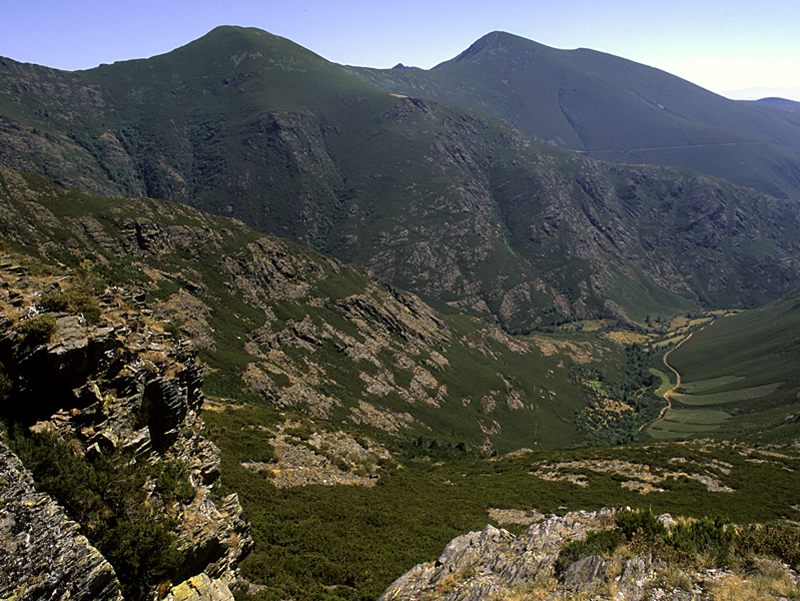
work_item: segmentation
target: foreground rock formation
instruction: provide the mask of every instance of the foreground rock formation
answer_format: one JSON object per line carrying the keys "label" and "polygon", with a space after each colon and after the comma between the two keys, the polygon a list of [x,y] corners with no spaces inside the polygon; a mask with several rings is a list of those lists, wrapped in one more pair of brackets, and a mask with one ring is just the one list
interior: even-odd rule
{"label": "foreground rock formation", "polygon": [[[200,368],[191,345],[178,342],[168,325],[154,320],[139,290],[110,288],[82,309],[92,311],[91,321],[64,299],[76,300],[75,283],[69,277],[38,275],[10,255],[0,263],[0,350],[5,388],[1,406],[3,418],[30,428],[33,432],[53,432],[87,462],[101,456],[130,456],[127,465],[141,466],[147,498],[140,510],[173,525],[171,536],[181,560],[174,572],[157,582],[161,598],[174,583],[174,598],[233,599],[229,589],[237,577],[237,565],[253,544],[236,495],[220,496],[214,490],[220,475],[220,450],[202,436],[203,421],[198,416],[204,401]],[[0,446],[0,530],[2,541],[0,568],[0,598],[121,599],[120,586],[112,567],[81,533],[81,528],[47,495],[34,491],[33,478],[5,445]],[[45,311],[51,299],[60,299],[62,311]],[[168,488],[166,474],[176,483]]]}
{"label": "foreground rock formation", "polygon": [[[611,557],[592,555],[574,562],[559,573],[556,567],[559,551],[569,542],[585,538],[588,533],[613,527],[616,510],[604,509],[597,512],[574,512],[561,517],[555,516],[530,526],[524,534],[518,536],[488,524],[482,532],[470,532],[451,541],[436,561],[417,565],[397,580],[379,597],[378,601],[468,601],[525,599],[558,600],[577,599],[637,601],[668,599],[687,601],[699,601],[727,598],[725,591],[743,586],[741,577],[727,570],[709,568],[701,571],[681,570],[649,555],[638,556],[620,552]],[[800,579],[792,567],[774,561],[755,559],[750,567],[752,580],[760,578],[776,583],[771,588],[764,586],[752,596],[742,591],[742,599],[784,599],[781,595],[774,596],[772,590],[797,592]],[[672,517],[665,515],[658,518],[663,523],[672,523]]]}
{"label": "foreground rock formation", "polygon": [[122,601],[121,589],[113,568],[79,531],[79,525],[68,518],[61,507],[56,504],[50,496],[36,491],[31,477],[19,460],[4,443],[0,443],[0,542],[0,599],[31,599],[52,598],[61,599]]}

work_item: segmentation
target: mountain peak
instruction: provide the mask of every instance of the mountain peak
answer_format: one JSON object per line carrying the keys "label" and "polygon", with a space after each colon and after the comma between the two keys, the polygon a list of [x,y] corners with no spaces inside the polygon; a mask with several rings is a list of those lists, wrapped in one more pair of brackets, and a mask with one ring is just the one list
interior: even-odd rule
{"label": "mountain peak", "polygon": [[476,41],[464,51],[452,59],[443,62],[433,67],[435,69],[450,66],[473,58],[487,51],[498,50],[502,50],[511,47],[517,47],[530,50],[545,47],[534,41],[503,31],[493,31],[483,36]]}
{"label": "mountain peak", "polygon": [[494,47],[500,38],[511,35],[501,31],[494,31],[485,35],[476,41],[465,50],[455,57],[449,60],[443,62],[433,67],[435,69],[449,66],[472,58],[488,49]]}

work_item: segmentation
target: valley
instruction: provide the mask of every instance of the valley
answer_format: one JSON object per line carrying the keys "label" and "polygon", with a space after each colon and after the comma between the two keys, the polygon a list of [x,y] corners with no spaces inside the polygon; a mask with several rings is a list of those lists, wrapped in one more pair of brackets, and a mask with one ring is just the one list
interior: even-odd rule
{"label": "valley", "polygon": [[[800,445],[800,292],[800,126],[788,111],[729,102],[661,72],[592,51],[558,51],[496,31],[433,70],[378,70],[336,65],[291,42],[254,28],[224,27],[166,55],[70,73],[0,58],[0,436],[5,547],[0,550],[0,596],[126,599],[368,601],[390,591],[399,599],[590,598],[655,599],[660,594],[712,596],[715,569],[738,578],[761,572],[790,585],[783,598],[797,599]],[[622,581],[565,574],[587,557]],[[66,565],[59,548],[71,549],[88,562]],[[536,547],[536,569],[514,564]],[[667,512],[673,522],[662,530],[652,523]],[[701,552],[711,536],[719,557]],[[617,543],[591,548],[596,535]],[[499,94],[498,76],[516,92]],[[462,553],[468,538],[482,553]],[[43,561],[58,578],[42,579]]]}

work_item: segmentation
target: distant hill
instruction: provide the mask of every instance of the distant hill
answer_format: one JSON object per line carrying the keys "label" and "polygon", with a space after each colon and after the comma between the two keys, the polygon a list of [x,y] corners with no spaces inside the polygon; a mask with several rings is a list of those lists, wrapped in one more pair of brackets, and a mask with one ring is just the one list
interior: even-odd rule
{"label": "distant hill", "polygon": [[[503,120],[458,107],[389,93],[289,41],[256,29],[222,27],[169,54],[71,73],[4,59],[0,61],[0,161],[13,168],[38,173],[104,196],[174,199],[211,213],[240,219],[258,231],[283,236],[347,262],[361,262],[386,281],[419,294],[440,309],[483,315],[514,334],[578,319],[604,317],[626,323],[703,307],[755,306],[784,295],[800,283],[800,210],[794,202],[781,201],[686,169],[608,164],[536,141]],[[633,97],[647,97],[667,76],[643,77],[652,70],[597,53],[564,53],[503,34],[494,34],[454,63],[420,75],[445,74],[451,83],[470,81],[475,94],[490,94],[482,79],[496,70],[539,94],[545,122],[567,123],[565,115],[598,116],[587,128],[571,128],[564,136],[618,132],[620,146],[647,133],[636,114],[671,114],[655,130],[672,137],[676,116]],[[610,91],[611,83],[587,88],[577,66],[592,67],[595,81],[614,64],[617,73],[629,67],[625,114],[637,126],[626,129],[612,124],[624,114],[606,97],[586,104],[583,90]],[[547,65],[550,81],[563,80],[561,105],[547,102],[554,91],[531,84],[524,68]],[[669,88],[659,97],[677,107],[685,88]],[[724,107],[752,114],[776,113],[725,101]],[[696,133],[698,113],[680,127]],[[741,134],[717,137],[739,145]],[[600,120],[601,105],[612,113]],[[709,94],[691,89],[701,101]],[[537,110],[518,113],[533,119]]]}
{"label": "distant hill", "polygon": [[795,101],[782,98],[772,97],[767,98],[751,101],[739,101],[744,103],[756,106],[788,111],[800,111],[800,102]]}
{"label": "distant hill", "polygon": [[599,159],[623,163],[642,163],[690,167],[781,198],[800,198],[800,122],[755,106],[729,100],[660,70],[590,49],[558,50],[505,32],[493,32],[478,40],[463,53],[428,70],[411,71],[348,67],[349,72],[386,91],[471,108],[506,120],[532,136],[561,148],[581,152]]}

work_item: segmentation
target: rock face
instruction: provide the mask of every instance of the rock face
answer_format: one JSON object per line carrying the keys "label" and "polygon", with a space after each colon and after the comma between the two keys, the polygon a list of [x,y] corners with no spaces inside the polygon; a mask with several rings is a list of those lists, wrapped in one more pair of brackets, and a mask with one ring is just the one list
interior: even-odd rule
{"label": "rock face", "polygon": [[113,568],[79,531],[79,525],[68,518],[60,507],[46,494],[36,492],[32,479],[18,458],[0,441],[0,599],[60,599],[122,601],[120,586]]}
{"label": "rock face", "polygon": [[[0,162],[15,169],[37,172],[97,194],[173,199],[245,221],[257,231],[286,236],[346,261],[362,263],[395,285],[524,330],[560,323],[562,317],[632,319],[647,307],[663,307],[665,313],[692,307],[752,305],[783,296],[800,283],[797,238],[800,216],[795,202],[781,202],[707,176],[651,165],[617,166],[554,150],[505,123],[444,104],[418,98],[429,82],[408,92],[413,98],[374,96],[355,77],[296,48],[278,50],[266,33],[224,28],[170,55],[71,74],[5,59],[0,62],[0,91],[5,102],[0,119]],[[534,117],[569,128],[559,144],[574,149],[611,131],[616,144],[624,131],[635,132],[636,163],[659,147],[670,156],[654,163],[675,164],[675,153],[690,152],[694,167],[729,164],[732,178],[754,185],[756,164],[767,166],[763,190],[785,196],[774,183],[782,179],[794,198],[798,193],[798,167],[784,149],[761,159],[718,155],[693,163],[703,152],[745,152],[735,144],[716,144],[722,132],[716,131],[714,144],[698,144],[694,133],[676,144],[672,137],[691,123],[685,119],[666,128],[670,143],[647,144],[639,138],[649,127],[622,127],[610,127],[607,116],[591,118],[601,124],[597,133],[575,136],[575,120],[560,103],[551,115],[534,109]],[[123,217],[124,226],[149,253],[165,249],[165,231],[135,217]],[[273,85],[276,64],[307,65],[289,77],[306,79],[307,85]],[[215,101],[211,106],[194,73],[208,56],[247,57],[207,63],[200,71],[213,83]],[[768,134],[769,143],[748,145],[748,153],[771,149],[788,125],[780,121],[780,134]],[[763,127],[763,112],[748,129],[748,137]],[[562,136],[538,132],[539,139],[554,143]],[[630,160],[633,156],[618,147],[613,159]],[[639,93],[632,95],[632,110],[644,108]],[[709,132],[707,123],[695,134],[703,139]],[[549,98],[570,101],[555,89]],[[597,103],[578,102],[577,112]]]}
{"label": "rock face", "polygon": [[[552,577],[560,548],[569,541],[584,537],[591,530],[598,530],[613,523],[614,512],[609,509],[594,513],[576,513],[561,517],[553,517],[541,523],[531,525],[524,535],[516,536],[503,529],[487,525],[482,532],[473,532],[456,538],[447,546],[437,561],[418,565],[392,584],[380,597],[379,601],[392,601],[425,597],[445,600],[474,601],[495,597],[516,587],[544,578]],[[591,572],[595,575],[601,571],[594,567]]]}
{"label": "rock face", "polygon": [[[667,599],[701,601],[727,597],[727,591],[742,587],[743,579],[728,570],[711,568],[697,572],[687,572],[649,556],[631,556],[627,551],[609,558],[593,555],[576,561],[557,574],[555,565],[560,549],[571,541],[584,538],[589,532],[609,528],[614,522],[615,510],[604,509],[597,512],[575,512],[534,524],[522,535],[517,536],[487,524],[482,532],[472,532],[450,541],[437,561],[417,565],[396,581],[379,597],[378,601],[430,600],[445,601],[467,601],[533,599],[557,601],[577,598],[598,601],[638,601]],[[792,567],[777,562],[754,559],[748,573],[753,580],[765,576],[782,583],[776,590],[796,590],[800,579]],[[752,598],[775,599],[763,589]],[[670,516],[661,516],[661,522],[671,520]]]}
{"label": "rock face", "polygon": [[[148,505],[156,514],[171,518],[177,547],[184,561],[169,578],[173,584],[191,578],[195,592],[207,583],[214,599],[232,598],[228,587],[237,579],[237,564],[253,544],[236,495],[221,497],[213,492],[220,473],[220,450],[202,436],[203,421],[198,416],[204,401],[200,368],[192,346],[177,341],[142,303],[142,291],[115,288],[106,290],[98,299],[99,317],[89,324],[82,314],[52,313],[54,327],[46,335],[31,329],[43,295],[69,289],[67,278],[20,277],[20,270],[7,262],[0,266],[0,298],[4,319],[0,327],[0,360],[10,388],[0,407],[3,417],[39,431],[51,431],[70,443],[77,454],[87,460],[119,451],[132,454],[135,463],[144,466],[169,466],[186,474],[186,488],[178,501],[165,498],[154,475],[147,478]],[[2,597],[13,595],[23,598],[122,598],[114,570],[48,496],[34,492],[32,477],[13,454],[2,446],[0,460],[2,495],[0,526],[3,534]]]}

